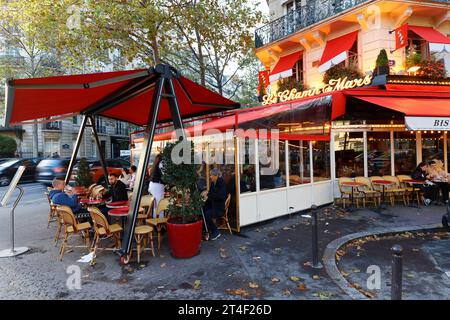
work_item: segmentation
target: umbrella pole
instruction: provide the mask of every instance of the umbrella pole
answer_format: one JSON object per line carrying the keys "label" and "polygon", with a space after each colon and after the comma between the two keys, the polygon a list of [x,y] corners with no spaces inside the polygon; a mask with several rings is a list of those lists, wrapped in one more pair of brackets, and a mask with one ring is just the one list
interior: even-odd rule
{"label": "umbrella pole", "polygon": [[105,155],[102,150],[100,140],[99,140],[94,119],[92,115],[88,115],[87,118],[89,119],[92,132],[97,148],[101,165],[105,181],[105,185],[108,189],[109,188],[109,184],[107,168],[106,164]]}
{"label": "umbrella pole", "polygon": [[82,120],[77,138],[72,154],[67,171],[65,179],[65,184],[69,184],[72,171],[74,166],[76,162],[77,155],[80,147],[84,132],[87,123],[88,117],[85,115]]}

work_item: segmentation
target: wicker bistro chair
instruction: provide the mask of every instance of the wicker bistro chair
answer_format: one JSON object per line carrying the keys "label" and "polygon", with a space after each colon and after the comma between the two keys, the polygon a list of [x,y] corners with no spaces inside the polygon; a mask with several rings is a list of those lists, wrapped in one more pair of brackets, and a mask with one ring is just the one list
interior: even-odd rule
{"label": "wicker bistro chair", "polygon": [[[347,177],[342,177],[338,179],[338,184],[339,190],[341,194],[340,200],[341,200],[344,210],[345,209],[345,205],[347,198],[350,204],[351,201],[352,189],[353,188],[343,185],[343,183],[348,182],[353,182],[355,181],[351,178]],[[354,200],[355,198],[357,208],[359,208],[359,192],[353,192]]]}
{"label": "wicker bistro chair", "polygon": [[228,216],[229,209],[231,201],[231,194],[228,194],[227,198],[225,202],[225,208],[224,215],[221,217],[216,219],[218,224],[217,226],[219,228],[217,229],[228,230],[232,236],[232,231],[229,223]]}
{"label": "wicker bistro chair", "polygon": [[44,193],[46,196],[49,204],[49,208],[48,219],[47,230],[49,227],[51,222],[58,221],[57,211],[56,209],[56,205],[53,204],[51,200],[48,192],[44,192]]}
{"label": "wicker bistro chair", "polygon": [[144,213],[139,214],[137,220],[137,225],[141,225],[145,224],[146,220],[150,219],[152,218],[154,203],[155,200],[153,196],[149,195],[145,195],[141,197],[140,208],[144,208]]}
{"label": "wicker bistro chair", "polygon": [[70,237],[76,234],[80,234],[85,240],[86,247],[90,248],[89,231],[92,225],[88,222],[80,223],[76,220],[75,216],[69,206],[61,206],[57,205],[57,210],[62,221],[64,226],[64,238],[60,250],[60,260],[62,260],[66,249],[69,237]]}
{"label": "wicker bistro chair", "polygon": [[404,188],[406,191],[407,199],[409,204],[410,198],[411,195],[411,200],[414,201],[414,197],[416,197],[417,205],[419,206],[422,200],[422,196],[420,188],[418,186],[414,186],[414,187],[410,184],[406,182],[403,181],[406,180],[412,180],[411,176],[407,175],[397,175],[397,177],[400,183],[401,188]]}
{"label": "wicker bistro chair", "polygon": [[405,188],[401,188],[399,179],[398,178],[394,176],[390,176],[386,175],[387,176],[383,176],[383,179],[394,182],[394,184],[386,187],[386,192],[388,192],[391,196],[391,202],[394,204],[397,199],[403,202],[404,206],[406,206],[409,204],[409,200],[407,196],[407,191]]}
{"label": "wicker bistro chair", "polygon": [[157,233],[158,241],[158,253],[160,252],[161,236],[161,232],[163,228],[166,228],[167,223],[168,219],[168,215],[166,215],[165,219],[160,217],[161,212],[166,211],[169,205],[169,199],[167,198],[163,198],[158,204],[156,212],[156,216],[157,218],[148,219],[147,218],[146,223],[156,229]]}
{"label": "wicker bistro chair", "polygon": [[[90,214],[93,223],[94,231],[93,247],[94,257],[96,256],[96,252],[98,248],[100,241],[103,240],[112,238],[114,241],[114,249],[119,249],[121,246],[121,233],[123,230],[121,226],[117,224],[110,225],[107,219],[97,207],[89,207],[88,210]],[[106,249],[105,247],[101,249]]]}
{"label": "wicker bistro chair", "polygon": [[381,193],[373,188],[372,184],[369,178],[360,176],[355,178],[356,182],[364,184],[364,186],[360,187],[358,187],[358,191],[362,194],[364,195],[363,201],[363,205],[365,208],[366,204],[366,201],[369,202],[371,201],[374,205],[375,206],[381,204]]}

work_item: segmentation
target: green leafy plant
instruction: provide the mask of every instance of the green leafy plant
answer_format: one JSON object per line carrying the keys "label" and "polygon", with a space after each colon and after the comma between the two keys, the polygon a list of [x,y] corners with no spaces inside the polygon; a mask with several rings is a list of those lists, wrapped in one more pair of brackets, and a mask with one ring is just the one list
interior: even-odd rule
{"label": "green leafy plant", "polygon": [[278,84],[278,92],[281,92],[286,90],[297,89],[297,91],[301,91],[306,90],[305,86],[302,82],[297,80],[294,78],[286,78],[278,81],[277,86]]}
{"label": "green leafy plant", "polygon": [[385,49],[381,49],[376,61],[376,67],[389,67],[389,61],[386,50]]}
{"label": "green leafy plant", "polygon": [[78,186],[89,187],[92,183],[93,185],[93,179],[90,170],[89,166],[85,158],[81,158],[78,164],[77,175],[75,178],[75,182],[76,186]]}
{"label": "green leafy plant", "polygon": [[406,68],[408,69],[414,66],[418,66],[422,61],[422,57],[421,54],[418,53],[414,51],[407,55],[406,60]]}
{"label": "green leafy plant", "polygon": [[7,136],[1,135],[0,136],[0,157],[14,157],[15,152],[17,148],[17,144],[15,140],[12,138]]}
{"label": "green leafy plant", "polygon": [[419,76],[421,77],[435,79],[442,79],[446,77],[446,72],[444,64],[445,63],[441,60],[428,60],[420,62]]}
{"label": "green leafy plant", "polygon": [[196,171],[196,167],[194,163],[194,146],[193,142],[185,142],[179,141],[175,143],[168,143],[163,150],[162,155],[162,178],[164,182],[169,189],[169,202],[168,211],[170,214],[172,223],[179,223],[183,224],[190,223],[200,220],[201,212],[204,202],[200,192],[197,188],[196,182],[197,178]]}
{"label": "green leafy plant", "polygon": [[345,66],[340,64],[331,68],[326,71],[323,77],[323,83],[328,84],[331,79],[336,79],[343,78],[347,77],[348,80],[358,79],[359,78],[363,78],[364,76],[357,68],[356,66]]}

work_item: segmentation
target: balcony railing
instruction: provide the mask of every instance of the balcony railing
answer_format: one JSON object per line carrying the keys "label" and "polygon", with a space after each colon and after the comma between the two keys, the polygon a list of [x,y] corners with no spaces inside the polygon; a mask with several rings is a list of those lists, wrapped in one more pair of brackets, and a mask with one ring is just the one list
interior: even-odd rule
{"label": "balcony railing", "polygon": [[[255,47],[259,48],[283,38],[326,19],[334,16],[348,9],[350,9],[366,2],[370,2],[372,0],[307,0],[306,5],[296,9],[281,17],[260,28],[256,29],[255,34]],[[450,3],[450,0],[436,0],[430,1],[426,0],[418,1],[419,2],[433,2]]]}
{"label": "balcony railing", "polygon": [[102,125],[97,125],[96,128],[97,132],[102,134],[106,134],[107,130],[106,131],[106,126]]}
{"label": "balcony railing", "polygon": [[117,128],[116,126],[115,133],[117,135],[121,135],[125,136],[129,135],[129,130],[126,128]]}
{"label": "balcony railing", "polygon": [[60,121],[56,121],[52,122],[44,123],[42,129],[44,130],[61,131],[62,129],[62,122]]}

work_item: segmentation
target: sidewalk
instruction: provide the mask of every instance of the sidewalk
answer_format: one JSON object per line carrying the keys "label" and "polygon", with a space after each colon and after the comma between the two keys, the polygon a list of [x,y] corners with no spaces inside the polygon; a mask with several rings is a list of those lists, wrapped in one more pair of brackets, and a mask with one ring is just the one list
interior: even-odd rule
{"label": "sidewalk", "polygon": [[[144,255],[142,264],[132,263],[124,268],[118,264],[118,257],[110,252],[99,252],[95,267],[75,262],[88,251],[75,248],[73,252],[67,253],[61,263],[58,259],[58,249],[53,243],[55,224],[47,230],[46,225],[48,205],[43,201],[38,204],[21,206],[16,212],[16,245],[25,245],[33,248],[30,253],[14,258],[0,260],[0,299],[241,299],[351,299],[323,269],[316,271],[310,267],[311,255],[311,231],[310,220],[298,214],[242,229],[242,234],[231,236],[224,231],[218,241],[203,242],[201,253],[192,259],[184,260],[175,259],[170,256],[166,238],[164,239],[160,258]],[[320,210],[319,236],[320,256],[331,241],[352,233],[396,226],[439,224],[445,207],[423,207],[419,209],[399,207],[384,211],[381,215],[368,209],[361,209],[351,213],[345,213],[340,209],[328,207]],[[68,275],[66,271],[71,264],[80,266],[82,273],[82,290],[69,290],[66,285]],[[0,248],[9,248],[9,214],[3,210],[0,214]],[[80,239],[74,238],[75,243],[81,244]]]}

